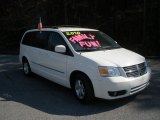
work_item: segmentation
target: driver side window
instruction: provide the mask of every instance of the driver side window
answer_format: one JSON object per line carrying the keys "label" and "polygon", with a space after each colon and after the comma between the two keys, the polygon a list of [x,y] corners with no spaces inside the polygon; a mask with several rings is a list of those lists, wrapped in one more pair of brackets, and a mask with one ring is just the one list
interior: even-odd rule
{"label": "driver side window", "polygon": [[53,32],[51,34],[48,42],[49,50],[54,51],[55,51],[55,46],[60,45],[62,45],[67,46],[63,38],[59,33]]}

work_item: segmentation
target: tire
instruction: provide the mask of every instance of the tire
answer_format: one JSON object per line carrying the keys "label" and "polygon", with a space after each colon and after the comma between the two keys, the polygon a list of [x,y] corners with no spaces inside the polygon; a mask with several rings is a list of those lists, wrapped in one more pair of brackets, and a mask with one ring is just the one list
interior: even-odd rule
{"label": "tire", "polygon": [[32,72],[31,71],[29,63],[27,60],[24,60],[23,63],[23,71],[26,76],[30,76]]}
{"label": "tire", "polygon": [[92,84],[88,77],[87,77],[84,75],[77,75],[74,79],[73,91],[74,91],[75,96],[78,100],[79,101],[82,103],[88,104],[93,102],[94,100],[94,92]]}

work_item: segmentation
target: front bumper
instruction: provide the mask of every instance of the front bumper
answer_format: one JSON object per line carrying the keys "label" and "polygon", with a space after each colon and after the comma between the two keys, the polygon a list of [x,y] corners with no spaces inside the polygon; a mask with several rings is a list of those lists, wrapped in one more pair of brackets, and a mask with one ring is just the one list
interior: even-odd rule
{"label": "front bumper", "polygon": [[122,77],[123,76],[117,77],[100,77],[99,80],[95,80],[97,81],[96,85],[94,84],[93,83],[94,87],[95,96],[99,98],[108,99],[116,99],[126,97],[132,95],[141,91],[146,88],[149,84],[149,82],[151,75],[151,71],[148,67],[147,69],[147,73],[139,77],[132,78]]}

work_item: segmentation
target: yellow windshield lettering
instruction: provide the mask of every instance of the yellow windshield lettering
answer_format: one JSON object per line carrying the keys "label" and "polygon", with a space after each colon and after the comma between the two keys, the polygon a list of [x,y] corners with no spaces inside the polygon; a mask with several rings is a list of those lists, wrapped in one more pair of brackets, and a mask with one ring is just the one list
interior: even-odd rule
{"label": "yellow windshield lettering", "polygon": [[72,35],[79,35],[81,33],[79,32],[66,32],[66,35],[69,35],[67,36]]}

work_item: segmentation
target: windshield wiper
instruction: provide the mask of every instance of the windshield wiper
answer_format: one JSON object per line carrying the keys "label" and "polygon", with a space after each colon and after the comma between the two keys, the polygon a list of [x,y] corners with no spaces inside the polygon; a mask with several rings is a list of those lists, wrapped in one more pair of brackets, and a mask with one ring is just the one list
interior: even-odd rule
{"label": "windshield wiper", "polygon": [[75,51],[82,52],[89,52],[94,51],[103,50],[103,48],[93,48],[91,49],[87,49],[77,50]]}
{"label": "windshield wiper", "polygon": [[90,52],[95,50],[89,49],[84,49],[82,50],[75,50],[78,52]]}
{"label": "windshield wiper", "polygon": [[113,46],[113,49],[120,48],[122,47],[120,46]]}
{"label": "windshield wiper", "polygon": [[89,52],[96,51],[107,50],[114,49],[121,48],[121,46],[107,46],[109,47],[104,47],[96,48],[92,49],[94,48],[90,49],[75,50],[78,52]]}
{"label": "windshield wiper", "polygon": [[121,46],[109,46],[107,47],[103,47],[103,49],[114,49],[121,48]]}

